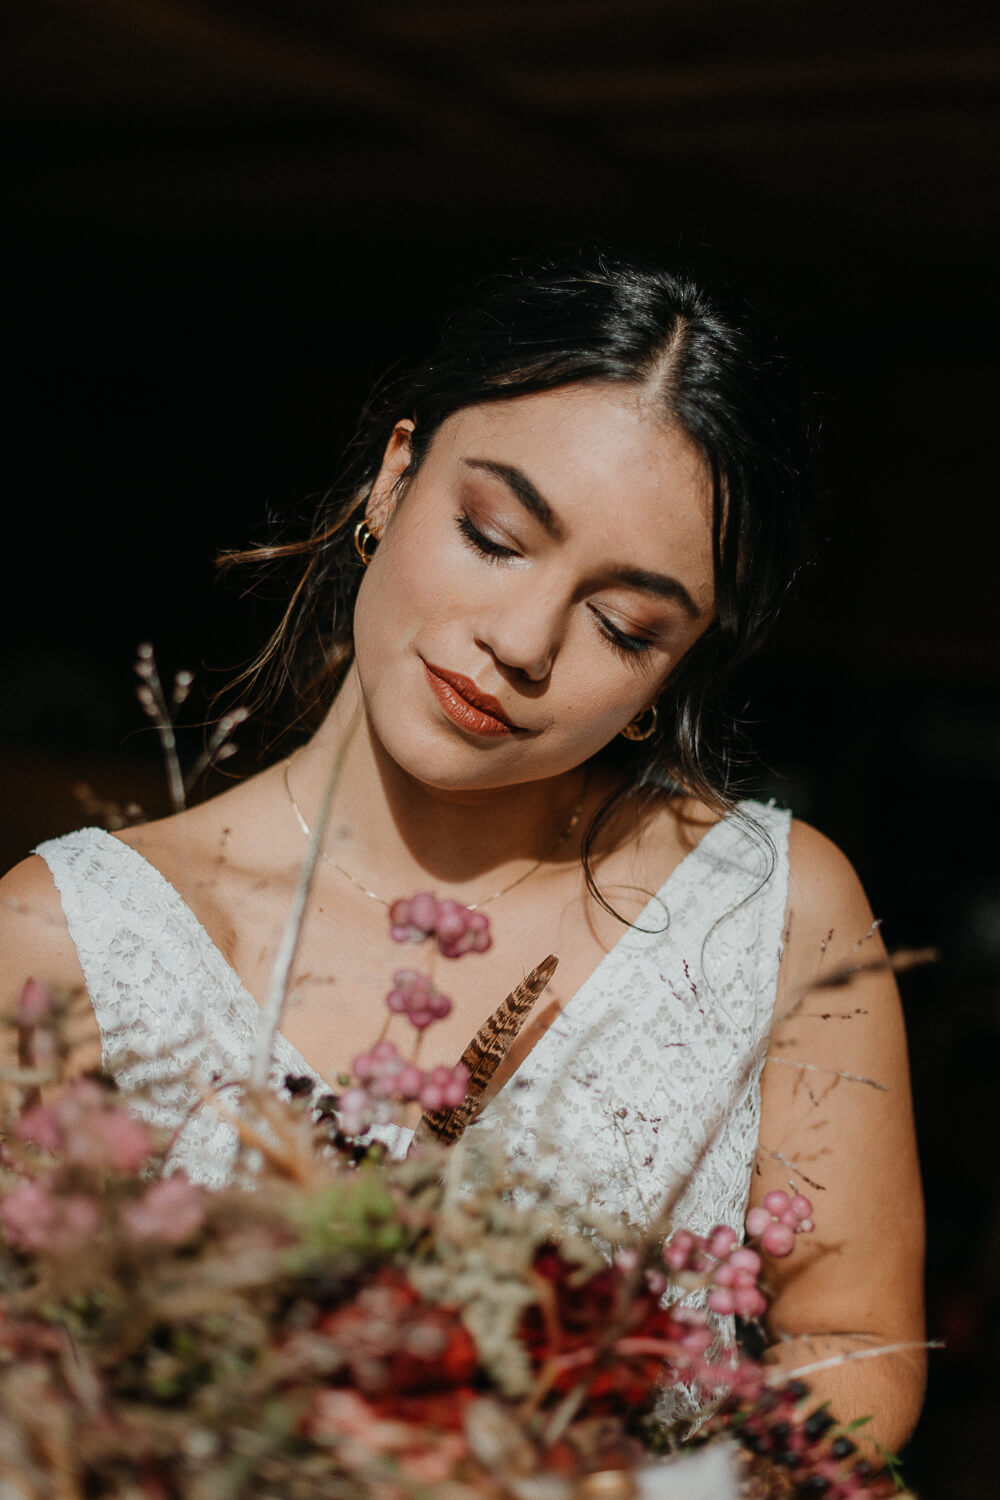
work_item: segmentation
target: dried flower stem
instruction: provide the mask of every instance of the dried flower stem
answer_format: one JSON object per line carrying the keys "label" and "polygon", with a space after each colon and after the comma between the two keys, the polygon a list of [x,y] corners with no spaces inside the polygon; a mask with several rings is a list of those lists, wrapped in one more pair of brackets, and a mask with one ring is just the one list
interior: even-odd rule
{"label": "dried flower stem", "polygon": [[792,1379],[801,1378],[818,1372],[837,1367],[847,1362],[878,1357],[899,1352],[943,1348],[943,1342],[939,1340],[911,1341],[844,1352],[798,1367],[790,1371],[782,1369],[769,1376],[769,1384],[782,1384]]}
{"label": "dried flower stem", "polygon": [[194,762],[184,778],[184,790],[187,794],[206,771],[216,762],[234,753],[237,747],[229,742],[229,738],[235,728],[244,722],[249,715],[245,707],[238,707],[223,716],[218,722],[206,746]]}
{"label": "dried flower stem", "polygon": [[305,857],[302,863],[291,905],[275,958],[262,1011],[260,1038],[248,1080],[251,1090],[263,1091],[267,1084],[274,1041],[279,1029],[287,997],[291,973],[301,934],[307,904],[326,829],[330,809],[345,757],[358,723],[356,711],[345,730],[332,765],[319,809],[313,821]]}
{"label": "dried flower stem", "polygon": [[[242,1150],[256,1150],[281,1176],[288,1177],[302,1185],[309,1185],[317,1179],[317,1165],[315,1158],[307,1159],[306,1154],[294,1147],[290,1151],[287,1133],[281,1130],[277,1145],[251,1125],[235,1111],[223,1104],[214,1091],[196,1081],[196,1086],[207,1104],[211,1105],[221,1119],[233,1129]],[[255,1102],[269,1124],[274,1125],[279,1117],[266,1108],[270,1097],[261,1090]]]}
{"label": "dried flower stem", "polygon": [[184,811],[186,803],[184,780],[180,765],[171,710],[164,694],[152,647],[148,642],[138,646],[135,670],[140,680],[138,695],[143,710],[154,723],[163,753],[172,813]]}

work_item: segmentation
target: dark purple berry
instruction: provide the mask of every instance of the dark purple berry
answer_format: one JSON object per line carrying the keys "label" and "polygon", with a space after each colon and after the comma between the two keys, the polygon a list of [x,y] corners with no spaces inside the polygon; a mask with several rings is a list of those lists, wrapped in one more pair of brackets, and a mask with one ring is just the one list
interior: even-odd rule
{"label": "dark purple berry", "polygon": [[314,1080],[305,1075],[300,1076],[287,1074],[284,1079],[284,1087],[291,1098],[308,1097],[312,1094],[315,1085]]}
{"label": "dark purple berry", "polygon": [[827,1478],[821,1475],[812,1475],[799,1483],[796,1490],[797,1495],[805,1500],[809,1497],[817,1497],[827,1495],[831,1488],[831,1483]]}
{"label": "dark purple berry", "polygon": [[833,1442],[831,1446],[831,1452],[834,1458],[840,1460],[848,1457],[857,1451],[856,1446],[850,1439],[845,1436],[839,1436]]}
{"label": "dark purple berry", "polygon": [[797,1402],[805,1397],[809,1392],[809,1388],[803,1381],[796,1379],[788,1381],[784,1388],[785,1391],[792,1400]]}
{"label": "dark purple berry", "polygon": [[812,1412],[805,1422],[803,1429],[806,1436],[813,1442],[824,1435],[834,1423],[834,1419],[826,1408],[821,1407]]}

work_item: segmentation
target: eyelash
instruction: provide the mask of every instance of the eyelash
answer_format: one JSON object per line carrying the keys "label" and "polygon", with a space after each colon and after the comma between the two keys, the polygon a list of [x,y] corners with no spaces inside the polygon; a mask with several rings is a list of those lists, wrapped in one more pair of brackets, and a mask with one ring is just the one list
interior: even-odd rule
{"label": "eyelash", "polygon": [[[590,606],[601,634],[607,643],[624,658],[633,660],[652,649],[653,642],[647,638],[630,635],[620,630],[598,610]],[[458,530],[466,544],[483,559],[492,563],[499,563],[518,554],[512,549],[495,542],[480,531],[463,512],[456,520]]]}
{"label": "eyelash", "polygon": [[491,562],[499,562],[518,555],[515,551],[495,542],[477,529],[467,514],[463,513],[457,519],[457,527],[464,540],[480,556]]}
{"label": "eyelash", "polygon": [[627,659],[634,659],[652,649],[653,643],[649,638],[633,636],[621,631],[591,605],[592,611],[598,623],[598,627],[610,646]]}

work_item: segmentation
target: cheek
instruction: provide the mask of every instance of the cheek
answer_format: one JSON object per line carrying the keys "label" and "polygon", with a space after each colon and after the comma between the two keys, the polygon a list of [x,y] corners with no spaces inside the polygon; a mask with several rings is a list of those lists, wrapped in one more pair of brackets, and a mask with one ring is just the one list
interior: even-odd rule
{"label": "cheek", "polygon": [[355,650],[359,668],[379,669],[395,653],[412,645],[423,629],[454,616],[461,609],[453,574],[442,563],[440,546],[433,546],[426,534],[413,534],[424,529],[401,525],[383,540],[361,583],[356,602],[354,620]]}

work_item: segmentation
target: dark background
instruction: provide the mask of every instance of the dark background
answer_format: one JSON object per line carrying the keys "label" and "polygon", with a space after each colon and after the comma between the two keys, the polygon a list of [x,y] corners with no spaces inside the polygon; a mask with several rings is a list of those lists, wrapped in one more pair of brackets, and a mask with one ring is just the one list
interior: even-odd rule
{"label": "dark background", "polygon": [[166,671],[191,666],[210,691],[246,656],[272,616],[214,579],[213,554],[260,536],[266,509],[292,510],[327,483],[369,381],[391,361],[422,352],[443,314],[506,257],[597,238],[655,252],[700,251],[753,300],[809,370],[822,421],[823,547],[767,656],[747,679],[748,712],[763,764],[757,780],[839,841],[860,869],[893,946],[937,946],[941,962],[904,980],[930,1216],[930,1330],[949,1344],[933,1357],[928,1410],[911,1451],[910,1480],[928,1500],[984,1500],[995,1495],[1000,1235],[993,1108],[999,1059],[1000,896],[994,788],[1000,757],[996,477],[999,54],[995,4],[981,0],[911,6],[878,0],[609,0],[375,0],[343,7],[326,0],[34,0],[6,10],[1,113],[12,158],[7,180],[5,523],[0,856],[5,864],[85,818],[72,790],[164,807],[152,738],[134,705],[130,664],[137,641],[152,639]]}

